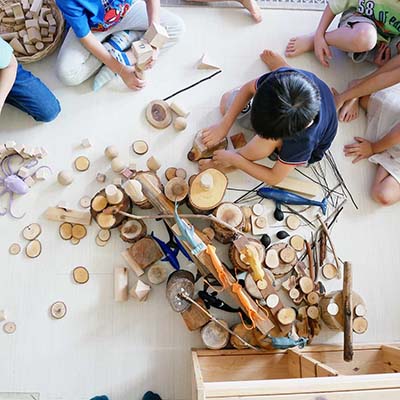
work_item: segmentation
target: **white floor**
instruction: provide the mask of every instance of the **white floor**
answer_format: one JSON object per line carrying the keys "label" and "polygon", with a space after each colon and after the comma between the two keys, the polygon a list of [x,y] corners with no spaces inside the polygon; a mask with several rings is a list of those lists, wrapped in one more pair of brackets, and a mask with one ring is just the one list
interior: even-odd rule
{"label": "white floor", "polygon": [[[7,217],[0,218],[0,306],[17,325],[17,332],[13,335],[0,334],[0,392],[41,392],[41,400],[87,400],[95,394],[108,394],[112,400],[138,400],[148,388],[158,392],[167,400],[188,400],[190,396],[190,348],[201,345],[198,334],[189,332],[184,328],[180,316],[172,312],[165,299],[164,288],[156,288],[147,303],[142,304],[132,301],[120,305],[113,301],[113,267],[124,264],[119,252],[125,247],[115,234],[111,244],[104,248],[97,247],[93,241],[98,229],[92,226],[87,237],[76,248],[58,237],[58,224],[45,221],[42,215],[47,207],[65,199],[71,207],[78,207],[78,200],[84,195],[91,195],[100,187],[94,180],[97,171],[110,169],[102,151],[106,145],[116,144],[126,159],[135,159],[129,147],[134,139],[144,138],[151,144],[151,152],[163,162],[163,166],[180,165],[193,172],[195,167],[185,160],[193,135],[198,129],[216,121],[218,117],[218,100],[223,91],[264,73],[264,68],[257,55],[266,46],[282,52],[287,41],[291,36],[309,31],[318,22],[319,12],[265,11],[262,25],[254,25],[244,12],[234,9],[185,8],[176,10],[187,22],[187,33],[180,44],[162,57],[148,76],[148,87],[141,93],[131,93],[118,84],[111,85],[99,93],[93,94],[89,83],[77,88],[64,88],[53,74],[54,58],[30,67],[55,91],[62,103],[63,112],[53,124],[38,125],[16,110],[6,107],[1,118],[1,140],[48,147],[49,155],[45,161],[55,171],[71,167],[72,161],[81,153],[87,154],[92,162],[90,170],[83,174],[75,173],[75,183],[63,189],[53,180],[35,185],[30,194],[16,202],[16,209],[28,211],[24,219],[15,221]],[[370,326],[367,334],[356,339],[364,342],[391,341],[399,338],[400,328],[397,274],[400,253],[397,227],[400,219],[397,206],[385,209],[379,208],[369,199],[368,191],[375,169],[365,161],[354,167],[342,154],[342,146],[363,133],[366,121],[362,118],[349,125],[341,125],[333,150],[341,170],[360,206],[359,212],[348,205],[335,230],[336,246],[342,258],[353,261],[355,271],[354,287],[365,299],[368,305]],[[223,74],[178,97],[192,112],[189,118],[189,127],[185,133],[175,133],[172,129],[157,133],[144,122],[143,109],[149,101],[166,96],[208,74],[192,67],[204,51],[224,69]],[[310,55],[293,60],[293,65],[314,71],[331,85],[343,90],[347,81],[363,73],[366,67],[354,66],[343,57],[335,58],[330,69],[322,69]],[[12,257],[7,253],[11,242],[24,242],[19,233],[26,224],[36,221],[42,224],[43,253],[37,260],[29,260],[22,255]],[[70,274],[76,265],[85,265],[91,273],[90,282],[84,286],[73,285]],[[64,300],[68,307],[68,316],[57,322],[49,318],[48,308],[55,300]],[[77,150],[80,141],[88,136],[95,145],[87,151]],[[341,336],[323,333],[320,341],[339,342]],[[253,182],[243,180],[236,174],[232,179],[243,187],[250,187]],[[138,165],[144,168],[145,158],[136,158]]]}

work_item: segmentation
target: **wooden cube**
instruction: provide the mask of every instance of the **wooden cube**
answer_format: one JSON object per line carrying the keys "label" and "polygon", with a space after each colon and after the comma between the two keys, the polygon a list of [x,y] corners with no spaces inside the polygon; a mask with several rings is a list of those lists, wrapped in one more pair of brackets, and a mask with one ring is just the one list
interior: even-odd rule
{"label": "wooden cube", "polygon": [[30,19],[25,21],[25,25],[27,29],[31,28],[35,28],[39,30],[39,26],[38,19]]}
{"label": "wooden cube", "polygon": [[22,8],[25,13],[29,11],[30,7],[29,1],[27,0],[21,0],[21,2]]}
{"label": "wooden cube", "polygon": [[24,46],[28,54],[31,55],[35,54],[39,51],[37,49],[34,45],[27,43],[25,44],[24,45]]}
{"label": "wooden cube", "polygon": [[143,38],[152,46],[159,49],[162,48],[165,43],[169,40],[169,36],[166,30],[162,25],[153,23],[149,28],[145,34]]}
{"label": "wooden cube", "polygon": [[20,3],[15,3],[11,6],[16,23],[23,23],[25,19],[24,13]]}
{"label": "wooden cube", "polygon": [[39,17],[39,14],[43,4],[43,0],[34,0],[32,3],[30,10],[31,13],[33,17]]}
{"label": "wooden cube", "polygon": [[34,44],[42,40],[41,35],[39,29],[33,28],[28,28],[27,31],[30,42]]}
{"label": "wooden cube", "polygon": [[19,38],[13,38],[9,43],[14,50],[15,51],[18,53],[25,55],[27,55],[27,53],[24,47],[18,39]]}
{"label": "wooden cube", "polygon": [[46,19],[50,26],[56,26],[57,24],[55,19],[51,13],[50,13],[46,15]]}
{"label": "wooden cube", "polygon": [[141,40],[134,42],[132,45],[132,50],[133,50],[137,65],[138,64],[143,64],[150,60],[152,58],[153,54],[153,50],[151,46],[146,42],[142,40]]}

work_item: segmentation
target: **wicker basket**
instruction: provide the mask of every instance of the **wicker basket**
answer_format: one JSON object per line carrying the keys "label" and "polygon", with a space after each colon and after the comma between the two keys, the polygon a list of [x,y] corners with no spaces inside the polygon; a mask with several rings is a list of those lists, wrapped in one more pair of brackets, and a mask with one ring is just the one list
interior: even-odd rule
{"label": "wicker basket", "polygon": [[[65,27],[65,22],[61,12],[57,6],[54,0],[47,0],[46,5],[47,7],[51,8],[54,17],[57,23],[57,30],[53,42],[49,44],[42,50],[32,55],[26,56],[17,56],[18,61],[24,64],[32,63],[41,60],[55,51],[62,41]],[[13,26],[7,25],[3,23],[0,23],[0,33],[13,32]],[[0,0],[0,8],[3,9],[19,1],[16,0]]]}

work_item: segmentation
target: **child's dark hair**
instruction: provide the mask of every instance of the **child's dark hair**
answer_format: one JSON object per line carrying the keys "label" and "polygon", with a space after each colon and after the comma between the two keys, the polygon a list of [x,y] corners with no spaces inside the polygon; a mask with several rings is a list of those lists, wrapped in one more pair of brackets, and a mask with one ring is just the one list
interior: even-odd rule
{"label": "child's dark hair", "polygon": [[258,135],[267,139],[278,139],[290,137],[304,130],[314,119],[318,115],[320,108],[320,92],[314,83],[304,75],[296,71],[279,71],[270,75],[258,88],[253,100],[251,112],[251,121],[253,128]]}

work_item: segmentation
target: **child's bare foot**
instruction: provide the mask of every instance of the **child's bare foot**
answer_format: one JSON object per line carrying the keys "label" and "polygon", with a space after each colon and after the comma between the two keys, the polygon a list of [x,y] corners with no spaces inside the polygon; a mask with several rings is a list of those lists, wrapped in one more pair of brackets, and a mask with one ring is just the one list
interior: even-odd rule
{"label": "child's bare foot", "polygon": [[269,69],[269,70],[273,71],[282,67],[287,67],[289,66],[284,58],[280,55],[272,50],[266,49],[260,55],[261,60],[266,64]]}
{"label": "child's bare foot", "polygon": [[350,122],[358,118],[359,114],[359,100],[358,98],[356,99],[352,99],[348,101],[346,101],[340,110],[339,115],[339,120],[342,122]]}
{"label": "child's bare foot", "polygon": [[262,16],[261,11],[256,1],[254,0],[238,0],[250,13],[256,23],[260,23],[262,20]]}
{"label": "child's bare foot", "polygon": [[288,57],[294,57],[303,54],[303,53],[313,51],[314,47],[314,34],[309,34],[307,35],[303,35],[296,37],[290,39],[288,44],[286,48],[285,55]]}

